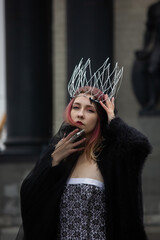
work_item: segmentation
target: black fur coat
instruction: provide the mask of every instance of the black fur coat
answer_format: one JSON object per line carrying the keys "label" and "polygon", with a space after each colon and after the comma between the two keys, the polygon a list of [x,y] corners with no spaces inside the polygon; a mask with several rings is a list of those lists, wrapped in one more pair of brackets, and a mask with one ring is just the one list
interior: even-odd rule
{"label": "black fur coat", "polygon": [[[114,118],[102,134],[105,136],[104,147],[98,158],[97,164],[104,180],[106,200],[106,224],[107,240],[146,240],[147,238],[144,230],[143,221],[142,193],[141,186],[141,176],[142,170],[146,157],[151,152],[151,147],[146,137],[138,131],[124,123],[119,117]],[[55,145],[66,131],[68,134],[72,129],[72,127],[67,126],[61,128],[59,132],[51,141],[44,155],[36,165],[35,167],[22,183],[21,192],[21,206],[23,225],[25,240],[56,240],[59,221],[59,205],[64,186],[77,160],[78,155],[74,154],[64,161],[54,167],[51,166],[51,154],[53,151]]]}

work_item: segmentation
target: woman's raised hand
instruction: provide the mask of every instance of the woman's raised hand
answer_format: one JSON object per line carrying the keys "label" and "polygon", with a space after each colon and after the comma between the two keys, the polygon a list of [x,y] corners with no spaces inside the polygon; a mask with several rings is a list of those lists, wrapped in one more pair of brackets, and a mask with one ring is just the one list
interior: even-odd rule
{"label": "woman's raised hand", "polygon": [[115,118],[114,110],[115,108],[114,101],[114,97],[110,98],[112,99],[110,100],[107,94],[105,94],[105,100],[104,102],[100,101],[101,106],[103,107],[106,112],[108,116],[108,120],[109,124],[110,122],[113,118]]}
{"label": "woman's raised hand", "polygon": [[80,129],[75,129],[66,137],[62,138],[57,144],[54,151],[51,155],[52,159],[52,166],[56,166],[57,165],[64,159],[70,155],[75,152],[80,151],[84,149],[84,147],[74,148],[76,147],[83,143],[86,139],[87,138],[84,138],[78,141],[74,142],[72,142],[70,141],[71,137],[75,135],[79,130]]}

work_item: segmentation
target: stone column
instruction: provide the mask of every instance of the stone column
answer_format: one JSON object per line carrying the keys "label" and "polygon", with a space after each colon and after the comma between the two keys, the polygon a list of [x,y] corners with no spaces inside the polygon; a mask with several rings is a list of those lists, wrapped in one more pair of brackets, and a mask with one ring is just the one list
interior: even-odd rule
{"label": "stone column", "polygon": [[48,140],[52,133],[52,68],[51,59],[52,55],[51,46],[51,22],[52,1],[50,0],[45,1],[39,0],[34,1],[32,0],[5,0],[5,11],[6,33],[6,74],[7,82],[6,86],[7,90],[7,139],[5,143],[6,147],[4,154],[14,155],[15,154],[21,154],[26,155],[31,154],[39,154],[41,151],[43,146]]}
{"label": "stone column", "polygon": [[74,67],[80,60],[83,56],[85,62],[90,57],[92,61],[92,70],[94,71],[101,66],[104,61],[109,57],[112,63],[113,51],[113,1],[111,0],[105,1],[107,0],[82,0],[78,1],[72,0],[67,0],[67,40],[68,46],[67,50],[68,56],[68,78],[70,78]]}

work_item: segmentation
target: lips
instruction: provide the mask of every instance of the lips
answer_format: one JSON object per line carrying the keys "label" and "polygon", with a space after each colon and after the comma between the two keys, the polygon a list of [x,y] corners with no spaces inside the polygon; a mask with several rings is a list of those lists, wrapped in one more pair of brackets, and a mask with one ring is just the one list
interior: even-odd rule
{"label": "lips", "polygon": [[80,121],[75,122],[79,125],[85,125]]}

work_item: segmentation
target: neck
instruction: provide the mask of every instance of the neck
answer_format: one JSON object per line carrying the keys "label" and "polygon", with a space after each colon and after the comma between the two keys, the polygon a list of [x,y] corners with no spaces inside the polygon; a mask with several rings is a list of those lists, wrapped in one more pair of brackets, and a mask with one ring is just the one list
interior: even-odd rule
{"label": "neck", "polygon": [[86,162],[90,162],[91,164],[95,163],[95,160],[92,159],[87,157],[85,150],[80,156],[79,158],[79,162],[83,163]]}

